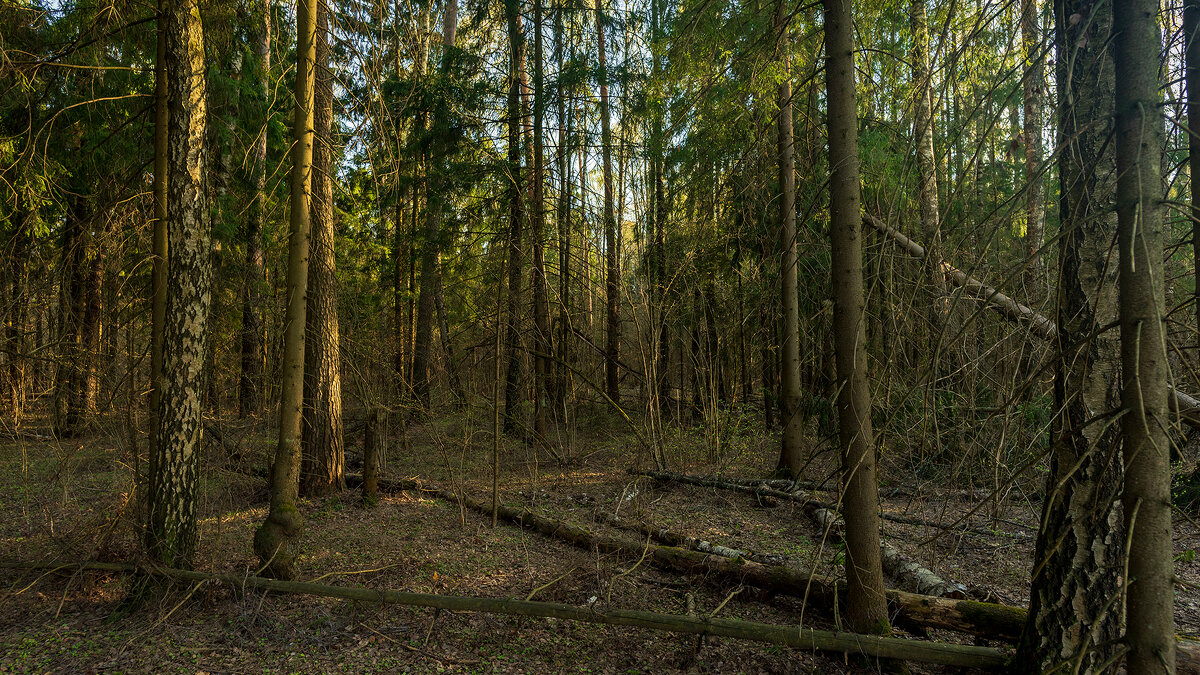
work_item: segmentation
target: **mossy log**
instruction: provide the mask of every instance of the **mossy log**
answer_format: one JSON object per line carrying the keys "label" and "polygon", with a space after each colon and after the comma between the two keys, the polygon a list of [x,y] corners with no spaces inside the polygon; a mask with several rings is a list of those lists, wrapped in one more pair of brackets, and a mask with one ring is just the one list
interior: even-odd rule
{"label": "mossy log", "polygon": [[27,569],[89,570],[144,574],[196,582],[210,581],[228,584],[239,589],[251,588],[272,592],[308,595],[383,604],[393,604],[446,610],[561,619],[591,623],[634,627],[678,633],[727,637],[792,647],[800,650],[856,654],[877,658],[930,663],[1001,671],[1006,661],[1006,654],[995,648],[853,634],[712,617],[693,617],[623,609],[600,610],[592,607],[504,598],[484,598],[420,593],[329,585],[297,581],[281,581],[252,576],[206,573],[156,567],[143,567],[122,563],[40,564],[0,563],[0,567]]}

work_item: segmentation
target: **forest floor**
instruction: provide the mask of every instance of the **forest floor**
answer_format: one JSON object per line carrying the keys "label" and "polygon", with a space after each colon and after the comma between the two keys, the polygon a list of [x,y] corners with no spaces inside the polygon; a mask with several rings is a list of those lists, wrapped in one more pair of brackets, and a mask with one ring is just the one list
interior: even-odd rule
{"label": "forest floor", "polygon": [[[103,573],[45,573],[0,569],[0,673],[70,673],[581,672],[861,673],[873,670],[842,658],[730,639],[681,635],[563,621],[460,613],[250,591],[242,594],[218,584],[182,585],[148,603],[129,604],[129,576]],[[386,494],[370,509],[353,490],[301,504],[306,518],[302,578],[330,584],[460,595],[527,598],[578,605],[731,618],[832,629],[837,617],[784,596],[659,570],[639,560],[587,551],[509,524],[492,527],[488,518],[448,502],[409,492]],[[750,495],[677,483],[664,485],[628,473],[629,468],[648,468],[648,458],[619,418],[599,414],[572,429],[571,443],[559,443],[562,462],[510,438],[502,451],[501,500],[604,532],[592,514],[603,510],[731,547],[785,556],[790,564],[840,576],[841,553],[791,501],[765,502]],[[0,561],[140,560],[131,475],[137,469],[125,435],[101,430],[72,441],[43,440],[32,433],[0,440]],[[916,487],[919,496],[884,498],[883,511],[938,522],[940,528],[883,521],[884,540],[949,580],[963,583],[976,598],[1025,606],[1039,508],[1013,488],[999,504],[950,498],[934,486],[902,481],[885,460],[880,473],[885,497],[894,486]],[[210,444],[202,461],[201,538],[195,569],[243,575],[253,573],[252,533],[265,516],[265,480],[257,475],[272,451],[271,425],[222,420],[220,444]],[[447,416],[397,432],[391,439],[386,476],[415,477],[482,499],[490,497],[491,416],[478,413]],[[706,450],[701,432],[671,432],[666,456],[672,471],[751,478],[765,476],[775,465],[778,437],[734,430],[719,450]],[[1200,634],[1200,568],[1195,561],[1200,530],[1192,520],[1176,519],[1177,572],[1182,582],[1176,604],[1180,633]],[[361,422],[347,427],[347,455],[352,461],[360,453]],[[809,477],[830,475],[832,459],[827,451],[812,465]],[[934,632],[934,640],[971,642],[959,634]],[[942,673],[952,669],[913,664],[914,673]],[[835,492],[814,492],[813,497],[833,501]]]}

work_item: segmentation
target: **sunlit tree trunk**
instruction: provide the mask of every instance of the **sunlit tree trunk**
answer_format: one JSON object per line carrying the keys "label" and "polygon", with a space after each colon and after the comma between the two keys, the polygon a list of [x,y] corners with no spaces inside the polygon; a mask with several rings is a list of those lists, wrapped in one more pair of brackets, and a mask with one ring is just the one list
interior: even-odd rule
{"label": "sunlit tree trunk", "polygon": [[305,495],[323,495],[345,489],[339,338],[333,193],[333,175],[335,171],[332,149],[333,81],[329,66],[329,49],[328,10],[321,0],[318,9],[314,98],[315,145],[313,151],[313,184],[310,231],[310,249],[308,269],[304,377],[304,408],[302,440],[301,491]]}
{"label": "sunlit tree trunk", "polygon": [[1115,34],[1117,199],[1122,377],[1124,483],[1122,497],[1125,523],[1132,545],[1128,551],[1126,589],[1126,661],[1129,675],[1174,673],[1176,644],[1173,613],[1175,592],[1173,552],[1168,390],[1169,369],[1165,331],[1163,257],[1166,223],[1163,205],[1162,158],[1166,142],[1162,104],[1162,38],[1158,23],[1158,0],[1126,0],[1113,4]]}
{"label": "sunlit tree trunk", "polygon": [[[794,135],[792,109],[792,92],[790,79],[785,76],[778,86],[778,98],[779,110],[777,132],[780,200],[779,198],[779,261],[782,316],[780,331],[780,358],[781,376],[780,413],[784,427],[781,439],[781,448],[778,470],[795,478],[803,465],[803,418],[801,410],[800,338],[795,199]],[[778,57],[787,63],[789,46],[786,18],[786,2],[778,0],[775,29],[779,31]]]}
{"label": "sunlit tree trunk", "polygon": [[861,206],[851,0],[824,0],[826,49],[830,183],[830,220],[834,306],[833,314],[838,392],[837,401],[842,459],[842,478],[845,525],[847,592],[847,617],[851,630],[864,633],[889,633],[880,554],[878,493],[865,342],[863,279],[862,275]]}
{"label": "sunlit tree trunk", "polygon": [[266,520],[255,533],[254,548],[267,575],[282,579],[293,579],[297,573],[296,560],[299,554],[303,519],[297,507],[301,458],[301,439],[305,346],[306,307],[311,199],[313,186],[314,94],[317,4],[322,0],[297,0],[297,68],[291,154],[289,248],[287,275],[287,297],[282,365],[280,416],[278,442],[270,477],[270,509]]}
{"label": "sunlit tree trunk", "polygon": [[267,138],[270,115],[268,93],[270,67],[271,15],[269,0],[262,0],[254,8],[255,30],[255,59],[253,77],[257,110],[261,116],[255,119],[259,125],[252,150],[252,183],[255,190],[245,228],[245,258],[243,274],[241,342],[239,390],[239,416],[244,417],[262,414],[265,364],[262,311],[263,297],[262,287],[265,281],[262,235],[266,222],[267,196]]}
{"label": "sunlit tree trunk", "polygon": [[170,257],[167,273],[160,400],[155,450],[150,458],[146,542],[151,559],[172,567],[190,567],[197,542],[197,499],[202,432],[201,401],[205,378],[206,336],[210,303],[210,257],[209,206],[207,202],[206,89],[206,62],[199,2],[195,0],[165,0],[160,17],[166,25],[165,63],[168,93],[167,234]]}
{"label": "sunlit tree trunk", "polygon": [[1031,583],[1030,610],[1015,662],[1030,672],[1040,672],[1068,662],[1084,673],[1095,672],[1112,656],[1120,630],[1119,594],[1123,533],[1116,501],[1121,480],[1118,426],[1103,418],[1120,407],[1120,345],[1114,326],[1117,320],[1117,270],[1110,253],[1118,230],[1112,207],[1115,185],[1115,161],[1111,143],[1111,103],[1114,95],[1113,62],[1107,47],[1113,19],[1107,7],[1093,12],[1091,3],[1080,0],[1057,0],[1054,7],[1056,51],[1075,55],[1057,63],[1058,91],[1071,93],[1060,104],[1058,126],[1060,201],[1057,362],[1055,366],[1055,417],[1052,424],[1048,473]]}

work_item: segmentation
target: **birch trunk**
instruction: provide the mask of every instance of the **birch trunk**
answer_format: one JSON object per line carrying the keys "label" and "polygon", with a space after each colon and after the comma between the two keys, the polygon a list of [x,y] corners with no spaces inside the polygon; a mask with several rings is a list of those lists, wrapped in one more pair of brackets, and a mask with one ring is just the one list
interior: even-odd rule
{"label": "birch trunk", "polygon": [[150,460],[146,546],[151,559],[171,567],[190,567],[198,538],[197,501],[202,430],[202,400],[210,294],[211,246],[207,198],[206,93],[206,65],[200,7],[196,0],[166,0],[162,5],[166,36],[165,54],[168,95],[168,148],[167,233],[170,262],[167,271],[163,337],[163,361],[155,451]]}
{"label": "birch trunk", "polygon": [[1060,216],[1057,345],[1058,360],[1055,366],[1055,415],[1051,432],[1050,469],[1036,548],[1029,615],[1015,661],[1031,671],[1043,671],[1065,662],[1075,663],[1082,673],[1096,672],[1114,653],[1113,643],[1120,635],[1119,604],[1122,532],[1120,514],[1115,505],[1121,479],[1117,454],[1120,441],[1117,425],[1093,421],[1119,408],[1120,374],[1119,339],[1112,327],[1117,319],[1117,269],[1109,262],[1118,227],[1111,209],[1116,166],[1111,147],[1111,105],[1114,89],[1112,58],[1106,47],[1113,23],[1108,7],[1092,13],[1090,2],[1059,0],[1055,6],[1057,52],[1075,54],[1071,60],[1060,60],[1057,67],[1058,89],[1065,95],[1059,121]]}

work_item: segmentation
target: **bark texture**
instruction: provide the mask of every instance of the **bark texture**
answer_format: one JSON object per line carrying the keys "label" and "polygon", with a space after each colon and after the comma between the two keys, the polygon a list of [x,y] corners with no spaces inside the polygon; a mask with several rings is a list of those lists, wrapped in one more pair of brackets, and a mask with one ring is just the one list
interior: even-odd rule
{"label": "bark texture", "polygon": [[328,10],[322,5],[318,11],[314,98],[315,144],[313,150],[313,184],[307,293],[304,381],[304,412],[302,438],[301,491],[304,495],[325,495],[345,489],[343,436],[333,195],[332,128],[333,99],[332,78],[329,67]]}
{"label": "bark texture", "polygon": [[206,71],[204,40],[199,3],[195,0],[166,0],[162,6],[166,37],[166,68],[169,108],[168,117],[168,148],[167,233],[170,262],[167,271],[162,374],[155,452],[150,456],[146,542],[152,560],[173,567],[190,567],[197,542],[197,492],[202,433],[202,400],[210,294],[211,246],[207,198]]}
{"label": "bark texture", "polygon": [[1160,88],[1162,38],[1158,23],[1159,5],[1156,0],[1126,0],[1113,4],[1115,34],[1117,199],[1123,419],[1122,423],[1124,478],[1122,504],[1131,547],[1127,554],[1125,659],[1130,675],[1175,673],[1174,584],[1168,390],[1169,367],[1165,332],[1163,254],[1166,224],[1163,203],[1162,159],[1165,146],[1165,131]]}
{"label": "bark texture", "polygon": [[1061,176],[1058,305],[1055,377],[1055,416],[1051,433],[1050,467],[1031,583],[1031,608],[1016,660],[1031,672],[1046,670],[1066,662],[1077,664],[1081,672],[1093,672],[1113,654],[1113,642],[1120,634],[1119,590],[1123,533],[1115,502],[1120,484],[1119,431],[1110,417],[1120,405],[1120,338],[1111,327],[1117,320],[1117,272],[1110,252],[1116,237],[1116,220],[1111,208],[1115,185],[1115,162],[1110,143],[1110,109],[1114,88],[1112,56],[1107,47],[1113,19],[1107,6],[1092,12],[1092,3],[1060,0],[1055,4],[1056,45],[1060,53],[1073,53],[1073,59],[1058,61],[1058,90],[1065,93],[1059,121],[1059,171]]}
{"label": "bark texture", "polygon": [[867,373],[861,240],[861,204],[857,129],[851,0],[824,0],[827,57],[826,72],[827,80],[831,234],[834,338],[836,350],[839,432],[842,455],[843,500],[846,529],[847,616],[851,629],[863,633],[888,633],[889,628],[880,555],[879,516],[874,443]]}

